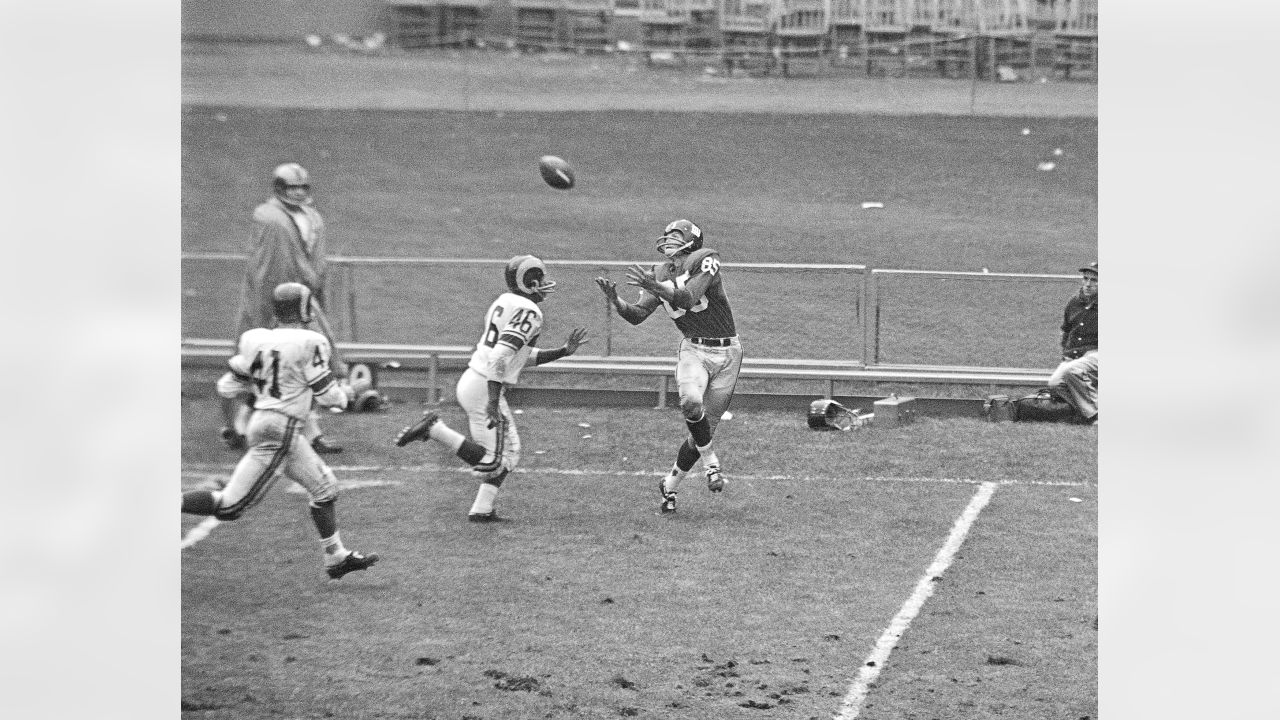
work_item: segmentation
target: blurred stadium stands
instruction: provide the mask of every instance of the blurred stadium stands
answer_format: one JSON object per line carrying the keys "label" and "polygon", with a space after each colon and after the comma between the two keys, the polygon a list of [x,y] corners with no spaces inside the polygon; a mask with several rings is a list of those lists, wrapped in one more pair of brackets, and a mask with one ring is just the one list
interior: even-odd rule
{"label": "blurred stadium stands", "polygon": [[402,50],[449,46],[488,46],[562,52],[634,52],[644,54],[651,64],[656,60],[717,62],[729,73],[737,69],[760,74],[771,73],[858,71],[870,76],[925,76],[1000,79],[1048,77],[1097,80],[1097,0],[388,0],[386,20],[393,47]]}
{"label": "blurred stadium stands", "polygon": [[649,62],[698,63],[753,73],[864,74],[870,76],[921,76],[993,80],[1050,78],[1097,80],[1098,0],[346,0],[322,0],[304,5],[263,0],[188,0],[183,3],[182,35],[185,40],[296,42],[304,38],[313,47],[333,45],[363,52],[411,52],[443,47],[483,47],[514,50],[580,53],[639,53]]}

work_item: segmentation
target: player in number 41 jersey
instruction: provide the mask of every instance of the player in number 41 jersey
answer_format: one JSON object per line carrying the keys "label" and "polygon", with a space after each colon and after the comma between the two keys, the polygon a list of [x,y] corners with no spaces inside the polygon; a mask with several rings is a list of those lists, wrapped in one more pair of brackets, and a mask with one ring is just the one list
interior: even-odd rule
{"label": "player in number 41 jersey", "polygon": [[254,408],[247,425],[248,450],[236,466],[229,482],[221,490],[195,490],[183,493],[181,512],[209,516],[219,521],[235,520],[259,502],[281,474],[299,484],[310,494],[310,517],[321,537],[327,574],[333,579],[370,567],[379,559],[377,554],[364,555],[343,547],[336,518],[337,482],[333,473],[305,437],[304,428],[314,400],[324,406],[341,407],[347,404],[346,393],[337,383],[330,369],[331,348],[325,336],[306,327],[314,318],[311,292],[304,284],[289,282],[278,285],[273,292],[273,311],[279,327],[250,329],[241,335],[237,354],[229,360],[230,371],[220,378],[216,388],[224,400],[223,413],[229,423],[248,395],[254,397]]}
{"label": "player in number 41 jersey", "polygon": [[684,218],[669,223],[657,241],[657,248],[668,260],[650,270],[638,265],[627,270],[627,284],[641,289],[635,305],[619,299],[614,281],[596,277],[596,282],[621,317],[636,326],[662,306],[684,336],[679,349],[676,373],[681,409],[689,434],[680,447],[673,466],[660,482],[661,513],[675,512],[677,486],[700,457],[710,492],[721,492],[726,483],[712,441],[716,426],[730,404],[742,362],[742,348],[724,287],[719,252],[703,246],[705,238],[701,227]]}
{"label": "player in number 41 jersey", "polygon": [[586,339],[586,328],[574,328],[562,347],[545,350],[536,348],[543,324],[543,315],[539,306],[555,288],[556,283],[546,278],[544,262],[531,255],[520,255],[509,260],[505,273],[508,290],[493,301],[486,313],[480,338],[469,362],[456,387],[456,399],[468,415],[470,438],[448,427],[434,412],[429,411],[413,425],[404,428],[393,442],[400,447],[417,440],[435,440],[443,444],[469,465],[480,484],[468,516],[471,522],[489,522],[499,520],[494,508],[500,486],[519,461],[521,447],[513,416],[503,389],[516,383],[523,368],[528,362],[539,365],[573,354]]}

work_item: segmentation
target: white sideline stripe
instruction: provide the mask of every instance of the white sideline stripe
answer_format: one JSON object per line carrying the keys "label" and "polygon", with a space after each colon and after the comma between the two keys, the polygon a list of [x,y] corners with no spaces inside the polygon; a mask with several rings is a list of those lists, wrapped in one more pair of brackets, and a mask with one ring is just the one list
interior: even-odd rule
{"label": "white sideline stripe", "polygon": [[863,663],[858,676],[852,683],[834,720],[852,720],[858,716],[862,704],[871,686],[875,681],[898,640],[906,631],[926,600],[932,595],[936,582],[950,565],[974,521],[990,499],[998,484],[994,482],[983,482],[968,505],[955,523],[946,541],[931,564],[917,583],[915,589],[877,641],[872,652]]}
{"label": "white sideline stripe", "polygon": [[192,546],[209,535],[212,529],[218,526],[221,522],[218,518],[210,516],[205,518],[197,525],[190,530],[183,539],[181,545],[181,549],[185,549]]}
{"label": "white sideline stripe", "polygon": [[[223,485],[230,479],[230,474],[202,473],[189,473],[183,472],[183,478],[195,480],[189,483],[184,482],[183,487],[184,491],[197,488],[212,483]],[[352,490],[372,487],[395,486],[403,485],[402,481],[376,479],[362,480],[358,479],[354,480],[339,479],[338,484],[339,490]],[[284,491],[293,494],[306,494],[306,489],[295,483],[290,483]]]}
{"label": "white sideline stripe", "polygon": [[[206,538],[221,522],[217,517],[209,516],[188,531],[181,543],[181,549],[185,549]],[[341,490],[346,490],[367,487],[398,485],[404,484],[399,481],[377,480],[340,480],[338,484]],[[200,478],[199,482],[189,487],[194,487],[212,480],[223,481],[228,476],[205,473],[200,473],[193,476]],[[285,491],[295,494],[306,494],[306,489],[294,483]],[[184,472],[184,477],[189,474]],[[184,486],[185,491],[189,486]]]}
{"label": "white sideline stripe", "polygon": [[[1064,487],[1091,487],[1093,483],[1073,481],[1048,481],[1018,480],[984,481],[962,478],[869,476],[851,479],[870,482],[907,482],[966,484],[977,485],[987,481],[1000,485],[1022,485]],[[514,474],[539,474],[573,476],[654,477],[663,475],[667,470],[612,471],[537,467],[533,468],[517,468]],[[330,465],[336,473],[356,473],[389,471],[471,473],[470,469],[460,466],[443,468],[431,465],[364,465],[342,466]],[[228,477],[234,465],[202,464],[190,464],[183,469],[183,477],[203,477],[216,479]],[[831,479],[826,477],[782,475],[754,475],[733,473],[729,477],[729,481],[788,481],[825,482]],[[396,484],[389,481],[385,484]]]}
{"label": "white sideline stripe", "polygon": [[[338,480],[338,486],[340,490],[360,489],[360,488],[403,485],[401,481],[383,480],[374,480]],[[292,483],[285,491],[294,494],[307,494],[306,489],[296,483]]]}

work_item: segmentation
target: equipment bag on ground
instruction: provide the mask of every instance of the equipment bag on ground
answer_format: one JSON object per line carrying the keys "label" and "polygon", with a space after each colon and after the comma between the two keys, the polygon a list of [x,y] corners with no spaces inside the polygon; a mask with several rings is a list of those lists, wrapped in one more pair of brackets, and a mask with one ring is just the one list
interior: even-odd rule
{"label": "equipment bag on ground", "polygon": [[1014,400],[1006,395],[994,395],[989,397],[984,405],[987,418],[992,421],[1043,422],[1083,422],[1074,407],[1054,394],[1048,387],[1040,389],[1035,393]]}

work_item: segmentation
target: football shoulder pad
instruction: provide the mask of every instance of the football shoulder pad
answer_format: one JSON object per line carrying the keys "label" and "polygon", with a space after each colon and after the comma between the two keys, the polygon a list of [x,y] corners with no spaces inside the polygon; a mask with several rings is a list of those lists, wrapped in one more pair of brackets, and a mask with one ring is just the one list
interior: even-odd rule
{"label": "football shoulder pad", "polygon": [[710,248],[702,248],[690,254],[686,260],[685,267],[691,277],[703,272],[707,272],[713,275],[718,274],[721,262],[718,251]]}

